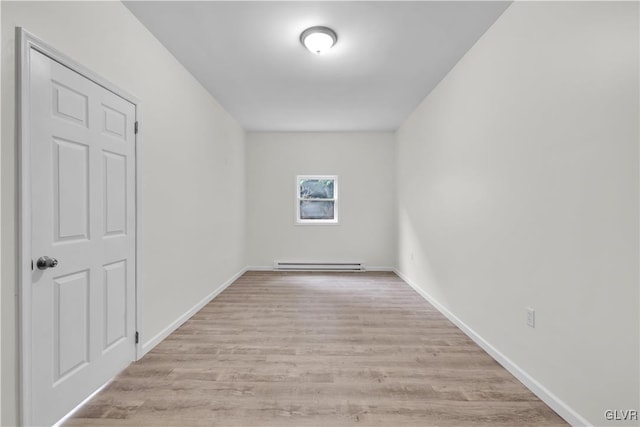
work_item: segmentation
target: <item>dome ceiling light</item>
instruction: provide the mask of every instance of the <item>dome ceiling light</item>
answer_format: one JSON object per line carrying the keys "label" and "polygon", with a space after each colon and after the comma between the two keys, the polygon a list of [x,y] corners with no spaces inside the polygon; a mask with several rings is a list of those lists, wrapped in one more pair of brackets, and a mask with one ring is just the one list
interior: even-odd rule
{"label": "dome ceiling light", "polygon": [[316,26],[305,29],[301,34],[300,39],[301,43],[310,51],[315,54],[320,55],[326,53],[337,41],[337,34],[332,29],[322,26]]}

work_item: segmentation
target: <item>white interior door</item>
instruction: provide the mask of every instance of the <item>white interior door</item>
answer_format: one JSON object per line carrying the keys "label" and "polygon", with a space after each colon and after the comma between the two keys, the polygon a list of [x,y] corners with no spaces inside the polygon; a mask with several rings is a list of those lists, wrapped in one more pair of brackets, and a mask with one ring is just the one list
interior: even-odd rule
{"label": "white interior door", "polygon": [[[135,105],[35,50],[30,48],[29,136],[31,149],[31,242],[33,266],[31,284],[31,368],[30,373],[31,425],[52,425],[127,365],[135,358],[135,134]],[[50,257],[48,261],[37,263],[41,257]]]}

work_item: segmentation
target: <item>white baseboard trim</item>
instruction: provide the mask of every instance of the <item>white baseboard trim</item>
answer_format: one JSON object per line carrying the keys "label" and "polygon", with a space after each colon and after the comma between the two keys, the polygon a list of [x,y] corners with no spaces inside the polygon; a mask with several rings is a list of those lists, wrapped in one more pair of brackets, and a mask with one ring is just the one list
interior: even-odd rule
{"label": "white baseboard trim", "polygon": [[210,302],[230,285],[247,271],[247,266],[235,274],[186,312],[169,325],[163,330],[154,336],[154,337],[142,344],[142,350],[138,360],[146,354],[199,311],[201,309]]}
{"label": "white baseboard trim", "polygon": [[[382,272],[395,272],[395,267],[381,267],[373,266],[375,267],[366,266],[364,272],[368,271],[373,272],[381,271]],[[273,266],[248,266],[245,271],[278,271],[274,270]],[[355,271],[358,272],[360,271]]]}
{"label": "white baseboard trim", "polygon": [[395,272],[395,268],[393,267],[375,266],[371,266],[373,267],[366,267],[366,270],[364,271],[377,272]]}
{"label": "white baseboard trim", "polygon": [[245,268],[248,271],[274,271],[274,270],[273,266],[249,266]]}
{"label": "white baseboard trim", "polygon": [[404,281],[460,329],[470,338],[539,398],[569,423],[573,426],[588,426],[592,425],[588,421],[511,360],[488,342],[440,303],[427,292],[418,286],[405,275],[397,269],[393,271]]}

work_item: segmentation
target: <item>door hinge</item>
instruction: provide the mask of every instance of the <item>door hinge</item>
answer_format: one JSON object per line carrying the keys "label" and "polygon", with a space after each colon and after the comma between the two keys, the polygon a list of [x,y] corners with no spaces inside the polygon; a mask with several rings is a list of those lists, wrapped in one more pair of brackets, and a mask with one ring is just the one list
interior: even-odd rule
{"label": "door hinge", "polygon": [[137,120],[134,124],[134,134],[137,134],[139,129],[139,123]]}
{"label": "door hinge", "polygon": [[135,333],[135,344],[138,344],[139,342],[139,333],[137,330]]}

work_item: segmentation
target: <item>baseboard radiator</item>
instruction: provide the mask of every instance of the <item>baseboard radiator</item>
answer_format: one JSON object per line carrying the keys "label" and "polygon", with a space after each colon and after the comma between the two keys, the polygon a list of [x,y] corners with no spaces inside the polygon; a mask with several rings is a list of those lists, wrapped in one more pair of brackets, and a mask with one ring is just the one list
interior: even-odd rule
{"label": "baseboard radiator", "polygon": [[352,272],[361,271],[365,271],[365,264],[360,262],[305,262],[283,261],[274,261],[273,269],[277,271],[348,271]]}

